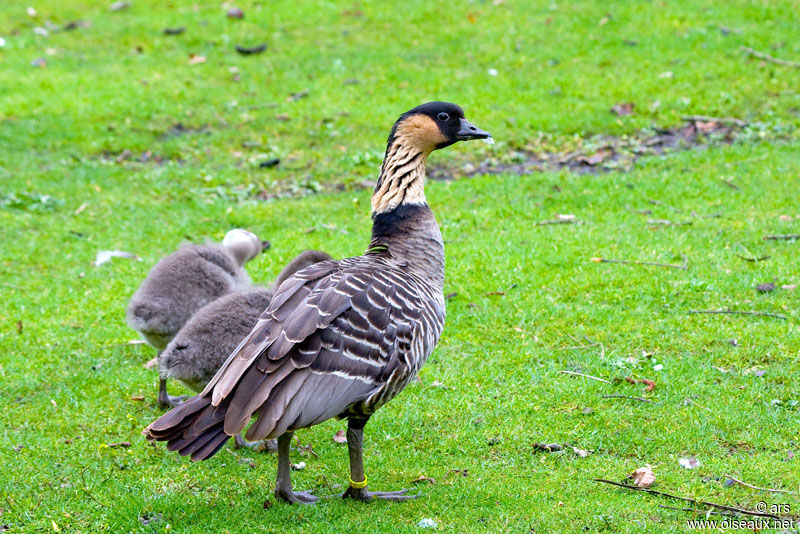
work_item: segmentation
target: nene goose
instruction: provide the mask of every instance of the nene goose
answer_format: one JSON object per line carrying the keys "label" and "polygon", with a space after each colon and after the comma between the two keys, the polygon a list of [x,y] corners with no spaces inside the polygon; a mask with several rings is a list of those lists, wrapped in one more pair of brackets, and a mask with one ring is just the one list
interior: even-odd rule
{"label": "nene goose", "polygon": [[[243,267],[245,263],[270,246],[268,241],[263,242],[254,234],[242,229],[233,229],[226,234],[221,245],[211,244],[204,245],[186,244],[173,253],[161,259],[150,271],[131,299],[126,312],[127,324],[141,334],[145,341],[160,353],[196,311],[210,302],[230,292],[250,285],[250,280]],[[174,406],[183,399],[167,395],[165,379],[161,379],[159,383],[158,404],[162,406]]]}
{"label": "nene goose", "polygon": [[412,498],[401,492],[368,492],[362,457],[363,428],[372,414],[401,391],[417,373],[437,343],[444,324],[444,252],[441,234],[423,193],[425,162],[431,152],[462,140],[491,138],[489,134],[468,123],[458,105],[434,101],[403,113],[392,128],[381,170],[372,198],[372,238],[366,253],[360,257],[317,263],[284,281],[259,321],[201,393],[150,424],[143,432],[148,438],[168,442],[168,448],[199,461],[213,456],[231,436],[241,432],[255,414],[257,419],[246,432],[246,439],[279,438],[276,498],[293,503],[312,503],[318,498],[307,492],[293,491],[290,479],[289,449],[293,431],[315,425],[333,417],[348,418],[347,440],[350,463],[350,486],[342,496],[367,501],[374,497],[392,500]]}

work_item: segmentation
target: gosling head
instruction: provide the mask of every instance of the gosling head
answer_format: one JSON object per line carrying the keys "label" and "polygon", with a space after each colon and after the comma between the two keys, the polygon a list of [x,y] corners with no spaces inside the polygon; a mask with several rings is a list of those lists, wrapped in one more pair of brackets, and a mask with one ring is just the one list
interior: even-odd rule
{"label": "gosling head", "polygon": [[262,241],[254,234],[246,230],[237,228],[227,232],[222,242],[222,246],[232,255],[240,267],[271,246],[269,241]]}

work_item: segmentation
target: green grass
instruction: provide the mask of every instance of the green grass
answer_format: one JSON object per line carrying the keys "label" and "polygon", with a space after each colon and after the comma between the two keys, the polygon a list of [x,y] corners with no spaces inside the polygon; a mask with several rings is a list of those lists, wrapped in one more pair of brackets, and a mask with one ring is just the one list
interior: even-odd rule
{"label": "green grass", "polygon": [[[468,3],[411,2],[401,13],[381,3],[241,3],[246,19],[229,21],[220,6],[135,1],[129,11],[111,12],[93,2],[67,1],[38,6],[35,20],[24,12],[29,3],[6,1],[0,9],[0,147],[0,286],[4,294],[0,308],[0,523],[15,532],[73,532],[414,531],[421,518],[433,518],[442,532],[683,532],[689,514],[658,507],[676,503],[591,482],[595,478],[619,479],[647,462],[655,468],[658,490],[751,509],[760,501],[788,504],[800,516],[797,460],[800,389],[800,291],[779,288],[800,282],[800,241],[763,241],[763,234],[800,233],[798,143],[800,70],[747,59],[738,48],[746,45],[786,59],[800,60],[796,6],[791,2],[756,2]],[[433,98],[457,101],[475,124],[494,133],[497,145],[462,144],[432,156],[432,164],[507,157],[521,147],[562,146],[595,133],[631,134],[644,127],[677,125],[684,114],[734,116],[769,125],[743,142],[639,160],[631,173],[502,175],[428,184],[427,193],[446,241],[448,317],[443,337],[417,382],[377,414],[366,428],[365,461],[372,489],[398,489],[423,474],[438,482],[419,487],[420,499],[400,505],[329,500],[312,507],[261,505],[272,489],[276,461],[272,455],[241,453],[254,467],[225,451],[198,465],[145,442],[140,430],[162,412],[155,407],[156,375],[142,367],[154,351],[125,343],[135,336],[123,323],[126,302],[151,265],[186,239],[220,238],[229,227],[244,226],[271,240],[274,248],[249,264],[254,281],[268,282],[293,255],[306,248],[320,248],[339,258],[362,252],[369,238],[369,192],[358,184],[374,179],[388,128],[399,112]],[[298,434],[320,457],[293,455],[308,466],[293,476],[297,487],[332,496],[347,479],[347,450],[330,439],[345,424],[331,421]],[[48,19],[59,26],[80,18],[93,26],[39,37],[31,30]],[[91,266],[98,249],[126,249],[144,258]],[[534,442],[568,442],[593,454],[533,453]],[[728,309],[774,312],[786,317],[691,315],[690,309]],[[688,270],[596,262],[595,257],[679,264],[686,256]],[[796,494],[770,494],[724,484],[726,473],[758,486],[786,489]],[[267,42],[265,54],[241,58],[232,47]],[[163,162],[115,161],[126,148],[136,161],[145,150],[165,158]],[[558,214],[573,214],[583,224],[536,226]],[[607,110],[623,100],[636,103],[634,116],[618,117]],[[627,376],[656,380],[653,392],[624,381]],[[611,380],[611,385],[559,373],[565,369]],[[702,462],[694,471],[680,468],[677,460],[692,455]],[[692,225],[654,228],[647,219],[667,219]],[[779,289],[761,295],[754,286],[775,279]],[[258,169],[259,160],[281,157],[278,168]],[[182,36],[161,35],[166,26],[187,26]],[[205,64],[188,65],[189,53],[206,56]],[[601,395],[644,396],[654,404]],[[287,95],[306,89],[309,96],[289,103]],[[169,135],[177,122],[191,130]],[[106,445],[130,440],[129,449]],[[770,258],[749,263],[738,256]],[[737,30],[724,36],[719,24]],[[47,67],[30,66],[40,56]]]}

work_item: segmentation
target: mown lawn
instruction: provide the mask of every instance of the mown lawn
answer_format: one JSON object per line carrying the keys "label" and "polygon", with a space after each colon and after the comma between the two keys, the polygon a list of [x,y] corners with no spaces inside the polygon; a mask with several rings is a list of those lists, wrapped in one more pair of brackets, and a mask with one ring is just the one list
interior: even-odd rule
{"label": "mown lawn", "polygon": [[[0,4],[0,269],[0,530],[84,532],[415,531],[429,517],[442,532],[683,532],[693,514],[659,507],[687,505],[592,482],[596,477],[618,481],[646,463],[654,467],[656,490],[749,509],[781,502],[800,518],[798,439],[800,424],[800,240],[762,240],[767,234],[800,234],[800,69],[747,57],[742,45],[788,60],[800,61],[797,2],[405,2],[401,10],[380,2],[240,2],[245,19],[226,19],[227,5],[134,0],[126,11],[78,0],[36,3],[12,0]],[[249,264],[253,280],[266,283],[300,250],[319,247],[337,257],[360,254],[369,238],[369,191],[362,183],[374,180],[389,126],[400,112],[432,98],[456,101],[475,124],[494,133],[496,145],[464,143],[430,157],[455,179],[428,183],[427,194],[446,240],[448,317],[442,340],[415,383],[371,420],[365,435],[366,466],[372,490],[405,488],[423,474],[437,482],[415,486],[419,500],[398,504],[326,500],[313,507],[287,506],[272,499],[275,456],[227,450],[197,465],[146,442],[139,432],[162,412],[155,406],[156,374],[142,367],[155,354],[124,325],[124,305],[152,264],[185,240],[219,239],[231,227],[245,226],[273,242],[272,249]],[[631,172],[505,174],[459,179],[465,162],[513,162],[525,150],[565,151],[593,134],[632,135],[644,128],[675,127],[688,113],[741,118],[751,123],[734,142],[639,159]],[[330,440],[345,423],[332,421],[297,434],[302,444],[312,444],[318,458],[292,453],[308,467],[293,474],[296,487],[335,496],[347,482],[347,448]],[[143,258],[91,265],[98,250],[128,250]],[[533,443],[568,443],[591,454],[534,452]],[[757,486],[794,491],[770,494],[726,483],[727,474]],[[686,269],[593,261],[597,258],[687,265]],[[699,315],[689,311],[726,309],[781,315]],[[263,44],[264,54],[240,57],[233,47]],[[536,225],[560,214],[574,214],[576,224]],[[633,115],[617,116],[608,109],[621,102],[634,102]],[[691,456],[701,464],[688,471],[677,462]],[[655,389],[627,382],[626,378],[654,380]],[[56,31],[71,21],[87,21],[71,31]],[[754,287],[770,281],[776,289],[761,294]],[[183,27],[184,34],[163,35],[164,27]],[[611,384],[561,373],[587,373]],[[279,165],[263,169],[259,164],[275,157]]]}

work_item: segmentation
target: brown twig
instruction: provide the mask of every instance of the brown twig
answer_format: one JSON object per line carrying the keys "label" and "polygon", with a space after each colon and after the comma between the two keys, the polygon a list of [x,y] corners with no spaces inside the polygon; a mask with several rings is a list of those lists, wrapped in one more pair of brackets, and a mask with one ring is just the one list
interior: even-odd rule
{"label": "brown twig", "polygon": [[581,224],[581,222],[573,218],[566,218],[562,219],[554,219],[538,221],[536,224],[538,226],[550,225],[565,224]]}
{"label": "brown twig", "polygon": [[659,495],[695,504],[700,504],[712,507],[721,510],[755,516],[762,517],[766,517],[774,519],[781,519],[780,516],[773,514],[748,510],[731,506],[723,505],[707,501],[702,501],[687,497],[683,497],[645,488],[641,488],[604,479],[594,479],[595,482],[599,482],[616,486],[635,491],[645,492],[650,494]]}
{"label": "brown twig", "polygon": [[585,374],[581,373],[568,371],[564,370],[561,370],[560,373],[565,374],[584,377],[587,378],[598,381],[610,384],[612,383],[608,380],[604,379],[590,375]]}
{"label": "brown twig", "polygon": [[[690,512],[695,513],[699,511],[697,509],[687,508],[676,507],[665,505],[658,505],[658,507],[672,510]],[[735,514],[726,512],[710,511],[706,513],[718,515],[722,515],[735,517]]]}
{"label": "brown twig", "polygon": [[689,313],[692,314],[711,314],[734,315],[740,315],[763,316],[776,318],[786,320],[788,317],[781,315],[767,312],[747,311],[725,310],[690,310]]}
{"label": "brown twig", "polygon": [[745,261],[750,262],[755,262],[764,261],[770,258],[771,257],[770,255],[766,255],[758,257],[749,257],[738,254],[736,254],[736,256]]}
{"label": "brown twig", "polygon": [[651,403],[655,403],[654,401],[647,399],[639,397],[620,395],[601,395],[602,398],[616,398],[634,400],[642,402]]}
{"label": "brown twig", "polygon": [[683,264],[678,265],[676,264],[669,264],[653,262],[646,262],[635,260],[620,260],[604,258],[592,258],[593,261],[604,263],[630,264],[635,265],[653,266],[677,269],[686,270],[688,269],[688,262],[686,256],[682,256],[684,261]]}
{"label": "brown twig", "polygon": [[85,477],[85,473],[88,469],[88,467],[82,470],[80,475],[81,477],[83,489],[86,494],[94,501],[101,505],[101,506],[106,507],[106,505],[98,500],[90,491],[87,487]]}
{"label": "brown twig", "polygon": [[670,205],[664,203],[657,200],[648,198],[647,201],[652,204],[655,205],[659,206],[666,207],[678,213],[682,213],[684,211],[680,209]]}
{"label": "brown twig", "polygon": [[584,339],[590,344],[588,345],[584,345],[576,338],[570,334],[567,334],[572,340],[580,344],[576,346],[562,347],[554,350],[566,350],[585,349],[590,348],[596,346],[600,346],[601,350],[601,358],[605,358],[605,350],[604,346],[602,342],[595,342],[591,340],[591,339],[584,335]]}
{"label": "brown twig", "polygon": [[667,226],[680,226],[693,225],[693,221],[675,222],[664,219],[649,219],[645,222],[650,225],[658,226],[656,225]]}
{"label": "brown twig", "polygon": [[601,359],[605,359],[605,350],[604,346],[602,342],[593,342],[588,336],[584,335],[584,339],[592,345],[592,346],[599,345],[601,349]]}
{"label": "brown twig", "polygon": [[800,68],[800,62],[798,62],[780,59],[765,53],[757,51],[750,47],[741,46],[741,50],[747,54],[762,60],[780,65],[785,66],[796,68]]}
{"label": "brown twig", "polygon": [[682,120],[692,122],[713,122],[727,124],[732,124],[739,127],[743,127],[747,125],[746,121],[737,118],[729,117],[717,117],[701,115],[689,115],[680,117]]}
{"label": "brown twig", "polygon": [[784,490],[768,488],[763,488],[752,485],[742,481],[730,475],[726,474],[724,476],[741,485],[755,490],[762,491],[777,493],[784,493],[793,494],[794,492],[788,490]]}
{"label": "brown twig", "polygon": [[800,234],[785,234],[783,235],[766,235],[761,238],[764,240],[795,240],[800,239]]}

